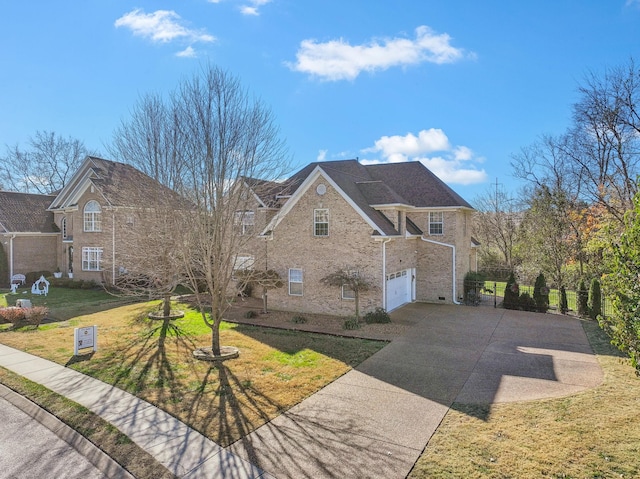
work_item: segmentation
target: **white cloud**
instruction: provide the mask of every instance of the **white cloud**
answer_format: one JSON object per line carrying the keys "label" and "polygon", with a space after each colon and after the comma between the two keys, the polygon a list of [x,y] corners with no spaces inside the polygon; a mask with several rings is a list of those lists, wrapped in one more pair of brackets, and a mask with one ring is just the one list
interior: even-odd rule
{"label": "white cloud", "polygon": [[[444,131],[432,128],[428,130],[422,130],[416,135],[409,133],[404,136],[384,136],[375,142],[373,147],[363,149],[362,153],[379,153],[382,159],[374,159],[368,158],[362,161],[363,164],[393,163],[411,161],[420,161],[444,182],[467,185],[487,181],[487,175],[484,169],[480,169],[475,166],[482,162],[483,158],[476,157],[473,151],[465,146],[452,146]],[[438,153],[433,156],[429,153]]]}
{"label": "white cloud", "polygon": [[321,162],[326,160],[326,155],[327,157],[328,150],[324,149],[326,150],[319,150],[316,160],[316,161]]}
{"label": "white cloud", "polygon": [[185,40],[191,42],[202,42],[207,43],[215,41],[215,37],[202,30],[191,29],[184,25],[181,17],[175,11],[165,10],[158,10],[152,13],[147,14],[140,9],[135,9],[116,20],[114,25],[118,28],[123,27],[130,29],[134,35],[149,39],[154,42],[163,43],[167,43],[176,40]]}
{"label": "white cloud", "polygon": [[176,54],[177,57],[186,58],[195,58],[197,55],[195,51],[192,46],[188,46],[188,47],[181,51],[177,53]]}
{"label": "white cloud", "polygon": [[241,13],[244,15],[260,16],[259,8],[271,2],[271,0],[249,0],[249,5],[242,5],[240,8]]}
{"label": "white cloud", "polygon": [[363,71],[373,72],[379,70],[385,70],[392,67],[412,65],[427,62],[438,64],[451,63],[462,59],[465,55],[464,50],[453,47],[450,43],[451,37],[447,34],[438,34],[426,26],[421,26],[415,29],[416,35],[415,39],[397,38],[384,39],[380,42],[375,40],[363,45],[352,45],[341,39],[320,43],[311,39],[303,40],[296,55],[297,60],[295,64],[287,64],[293,70],[303,72],[329,81],[346,80],[353,80]]}

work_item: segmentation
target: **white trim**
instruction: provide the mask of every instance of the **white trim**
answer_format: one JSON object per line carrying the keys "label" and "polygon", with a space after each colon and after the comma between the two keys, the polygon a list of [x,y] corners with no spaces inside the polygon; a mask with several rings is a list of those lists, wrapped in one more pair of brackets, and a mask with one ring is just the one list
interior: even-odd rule
{"label": "white trim", "polygon": [[274,217],[267,225],[260,235],[265,236],[269,231],[273,231],[307,191],[316,180],[321,177],[325,179],[343,198],[364,220],[370,227],[381,235],[386,236],[364,211],[357,205],[351,199],[322,169],[319,164],[307,177],[291,197]]}
{"label": "white trim", "polygon": [[421,237],[423,241],[434,244],[451,248],[452,250],[452,300],[454,304],[459,305],[462,304],[456,300],[456,295],[457,291],[456,284],[456,249],[455,245],[448,244],[428,239]]}
{"label": "white trim", "polygon": [[[302,268],[289,268],[288,271],[288,292],[289,296],[299,296],[299,297],[304,295],[304,272]],[[292,285],[291,276],[291,272],[294,271],[300,271],[301,281],[293,281],[294,284],[300,284],[302,289],[300,293],[300,294],[295,293],[295,294],[291,293],[291,283]]]}

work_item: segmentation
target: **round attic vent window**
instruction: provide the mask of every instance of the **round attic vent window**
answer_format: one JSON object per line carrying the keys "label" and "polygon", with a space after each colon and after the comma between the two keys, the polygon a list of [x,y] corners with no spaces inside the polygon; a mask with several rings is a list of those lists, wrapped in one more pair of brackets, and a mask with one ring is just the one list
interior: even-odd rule
{"label": "round attic vent window", "polygon": [[327,189],[325,185],[323,184],[319,184],[316,189],[317,194],[319,195],[323,195],[326,193]]}

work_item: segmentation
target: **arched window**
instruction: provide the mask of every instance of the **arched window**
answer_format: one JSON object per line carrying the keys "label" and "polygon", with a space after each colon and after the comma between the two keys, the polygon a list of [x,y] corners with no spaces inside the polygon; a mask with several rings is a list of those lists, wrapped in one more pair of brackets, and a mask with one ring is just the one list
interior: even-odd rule
{"label": "arched window", "polygon": [[67,239],[68,234],[67,231],[67,218],[65,217],[63,217],[60,224],[61,228],[62,237],[63,239]]}
{"label": "arched window", "polygon": [[87,202],[84,208],[84,232],[101,232],[101,208],[98,202],[94,200],[89,200],[91,201]]}

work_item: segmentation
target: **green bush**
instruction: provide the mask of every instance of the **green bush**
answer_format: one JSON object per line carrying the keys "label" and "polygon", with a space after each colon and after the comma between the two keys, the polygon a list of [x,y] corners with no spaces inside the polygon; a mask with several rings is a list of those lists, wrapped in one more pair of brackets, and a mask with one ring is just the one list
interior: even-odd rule
{"label": "green bush", "polygon": [[9,269],[7,257],[6,253],[3,246],[2,242],[0,242],[0,287],[9,287]]}
{"label": "green bush", "polygon": [[251,309],[244,314],[244,317],[247,319],[251,319],[257,317],[257,313]]}
{"label": "green bush", "polygon": [[595,320],[602,315],[602,299],[600,283],[595,277],[590,284],[588,303],[588,309],[590,317]]}
{"label": "green bush", "polygon": [[382,307],[378,307],[373,311],[369,312],[364,315],[364,319],[367,324],[376,323],[382,324],[391,322],[391,319],[388,313]]}
{"label": "green bush", "polygon": [[519,297],[518,301],[519,305],[519,309],[525,311],[529,311],[533,312],[537,309],[535,300],[527,292],[523,292]]}
{"label": "green bush", "polygon": [[355,317],[350,317],[345,320],[343,327],[343,329],[348,330],[355,330],[360,328],[360,324],[357,318]]}
{"label": "green bush", "polygon": [[582,317],[586,317],[589,315],[588,300],[588,291],[585,284],[584,280],[581,280],[579,284],[578,289],[576,293],[577,297],[577,311],[578,315]]}
{"label": "green bush", "polygon": [[291,322],[297,324],[303,324],[307,322],[307,320],[304,316],[298,315],[292,317]]}
{"label": "green bush", "polygon": [[25,274],[26,284],[30,285],[34,283],[42,276],[46,278],[52,277],[53,275],[51,271],[43,270],[41,271],[37,271],[29,272]]}
{"label": "green bush", "polygon": [[567,314],[569,310],[566,290],[564,286],[560,286],[560,302],[559,306],[561,314]]}
{"label": "green bush", "polygon": [[541,272],[536,279],[534,287],[533,298],[536,308],[538,312],[546,313],[549,307],[549,289],[546,284],[546,280],[544,275]]}
{"label": "green bush", "polygon": [[484,286],[486,280],[486,276],[482,273],[478,272],[470,271],[465,274],[463,285],[463,291],[464,295],[463,297],[465,302],[473,302],[477,301],[480,297],[481,291]]}
{"label": "green bush", "polygon": [[516,281],[515,276],[513,272],[511,272],[508,279],[505,287],[503,305],[505,309],[519,309],[519,286]]}

